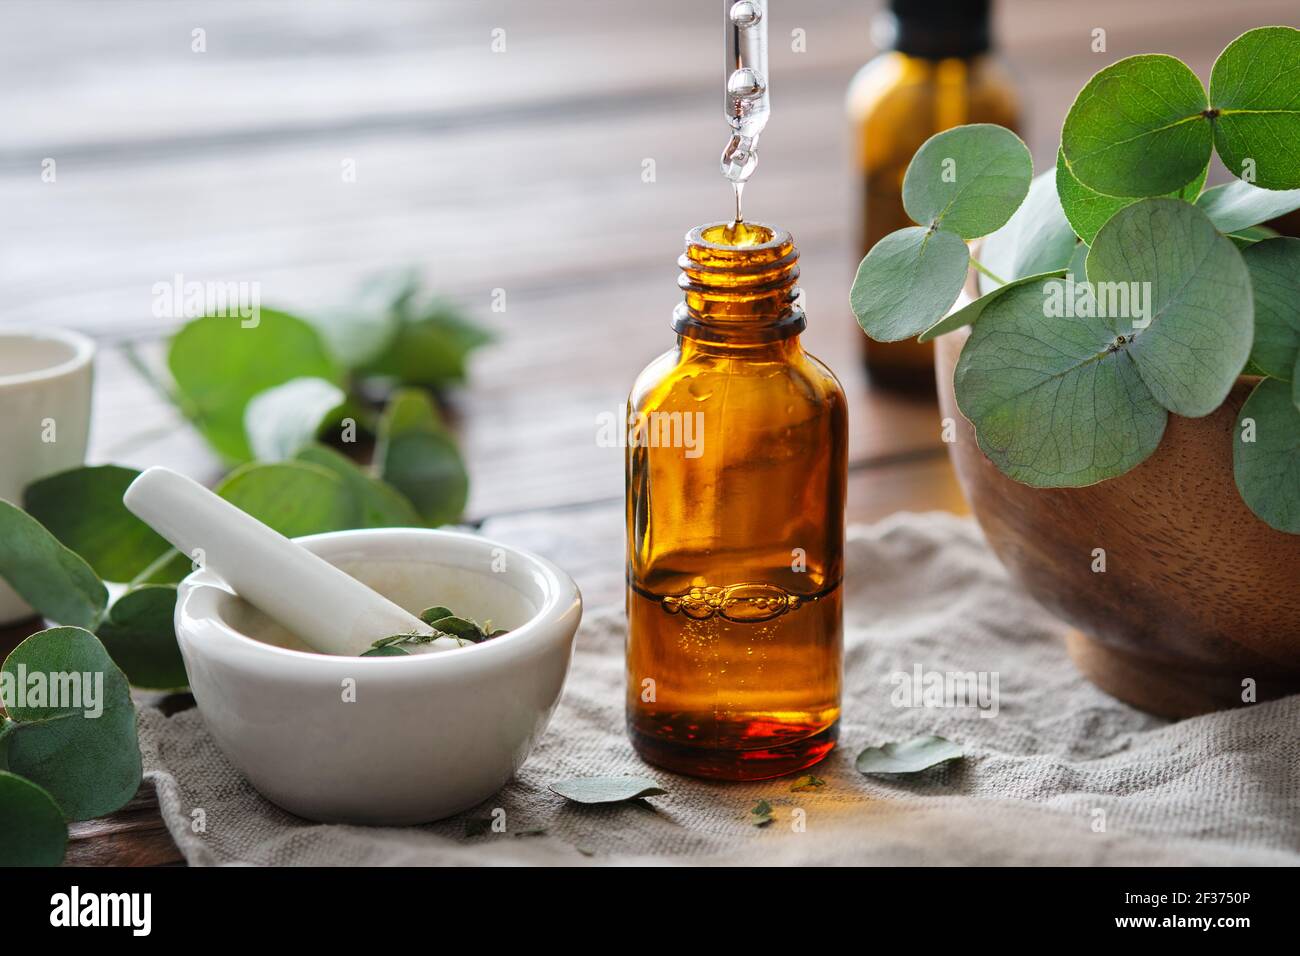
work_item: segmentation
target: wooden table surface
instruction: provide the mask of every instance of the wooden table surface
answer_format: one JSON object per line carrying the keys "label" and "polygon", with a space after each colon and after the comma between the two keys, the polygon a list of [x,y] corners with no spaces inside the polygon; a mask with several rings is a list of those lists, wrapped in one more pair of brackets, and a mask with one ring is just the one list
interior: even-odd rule
{"label": "wooden table surface", "polygon": [[[597,415],[617,411],[637,371],[672,343],[667,319],[678,296],[675,261],[689,226],[729,216],[731,193],[715,169],[727,130],[720,114],[719,4],[662,0],[650,7],[598,2],[340,2],[236,4],[11,0],[0,6],[0,203],[6,222],[0,257],[5,323],[51,323],[86,331],[100,342],[89,460],[143,467],[162,463],[208,481],[220,466],[191,428],[128,366],[124,344],[156,363],[174,321],[153,316],[153,285],[173,279],[260,282],[262,303],[304,312],[334,303],[368,274],[410,265],[499,336],[474,357],[470,384],[451,397],[473,483],[467,517],[489,534],[552,555],[576,576],[590,606],[621,599],[609,570],[622,562],[622,453],[596,443]],[[869,25],[879,2],[830,0],[798,5],[777,1],[771,13],[772,121],[764,135],[761,165],[745,197],[749,216],[789,228],[801,248],[809,348],[834,367],[851,399],[849,520],[870,521],[898,510],[966,509],[944,453],[936,407],[870,390],[858,364],[861,335],[846,306],[855,258],[850,239],[855,195],[842,95],[852,75],[874,52]],[[1132,53],[1159,51],[1182,56],[1202,77],[1225,42],[1255,25],[1296,22],[1295,0],[1092,0],[1003,0],[997,22],[1003,49],[1020,78],[1028,109],[1027,138],[1040,171],[1053,161],[1060,121],[1075,92],[1100,66]],[[69,864],[162,864],[180,861],[147,785],[129,806],[108,818],[73,825]],[[1107,30],[1107,52],[1092,53],[1092,30]],[[40,178],[47,157],[57,164],[54,184]],[[496,289],[506,292],[505,312],[489,309]],[[791,49],[794,29],[805,31],[806,52]],[[504,30],[505,52],[490,49],[495,29]],[[192,52],[194,30],[202,30],[207,52]],[[355,165],[355,183],[340,174],[347,160]]]}

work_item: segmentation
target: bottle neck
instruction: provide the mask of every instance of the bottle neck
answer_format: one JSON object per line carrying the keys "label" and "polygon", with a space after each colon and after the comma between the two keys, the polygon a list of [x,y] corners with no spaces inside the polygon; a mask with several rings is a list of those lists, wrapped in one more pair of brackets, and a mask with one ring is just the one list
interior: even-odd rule
{"label": "bottle neck", "polygon": [[957,58],[970,59],[988,52],[992,46],[990,0],[891,0],[889,11],[881,16],[884,44],[905,55],[932,60]]}
{"label": "bottle neck", "polygon": [[673,329],[686,339],[717,344],[750,345],[774,342],[798,336],[806,326],[805,314],[795,301],[800,291],[795,284],[799,276],[798,253],[790,233],[761,224],[721,222],[697,227],[686,235],[686,250],[677,262],[683,273],[677,279],[685,300],[674,309]]}

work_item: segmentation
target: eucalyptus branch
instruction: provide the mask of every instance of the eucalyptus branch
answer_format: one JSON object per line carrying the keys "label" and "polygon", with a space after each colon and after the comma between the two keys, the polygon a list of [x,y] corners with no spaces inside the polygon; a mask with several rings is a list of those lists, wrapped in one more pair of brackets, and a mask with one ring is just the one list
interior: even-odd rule
{"label": "eucalyptus branch", "polygon": [[990,271],[985,266],[972,256],[970,260],[971,265],[980,273],[986,276],[1000,285],[1008,285],[1007,280],[1003,279]]}

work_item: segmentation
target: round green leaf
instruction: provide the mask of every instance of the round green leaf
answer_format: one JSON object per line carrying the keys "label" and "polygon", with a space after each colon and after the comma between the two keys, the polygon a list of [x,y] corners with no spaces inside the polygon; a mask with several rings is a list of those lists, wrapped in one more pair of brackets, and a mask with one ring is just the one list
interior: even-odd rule
{"label": "round green leaf", "polygon": [[1287,533],[1300,534],[1300,411],[1288,383],[1266,378],[1258,384],[1242,407],[1238,417],[1234,447],[1234,476],[1241,497],[1254,514],[1273,528]]}
{"label": "round green leaf", "polygon": [[38,521],[7,501],[0,500],[0,578],[41,614],[55,621],[79,627],[94,628],[107,602],[107,592],[101,580],[82,558],[64,546]]}
{"label": "round green leaf", "polygon": [[1057,189],[1064,213],[1079,239],[1086,243],[1091,243],[1099,229],[1120,209],[1136,200],[1127,198],[1103,195],[1083,185],[1070,170],[1063,151],[1058,149],[1056,172]]}
{"label": "round green leaf", "polygon": [[871,338],[883,342],[907,339],[934,325],[955,302],[965,282],[969,264],[969,252],[964,242],[955,234],[945,231],[932,232],[922,227],[908,227],[885,236],[874,245],[860,264],[851,291],[851,306],[860,325]]}
{"label": "round green leaf", "polygon": [[127,592],[112,605],[97,634],[114,661],[123,670],[131,686],[159,690],[178,690],[186,687],[188,680],[174,630],[174,616],[177,591],[173,585],[145,585]]}
{"label": "round green leaf", "polygon": [[38,480],[24,490],[24,507],[65,546],[80,555],[102,579],[119,582],[130,581],[171,547],[165,540],[126,509],[122,501],[125,490],[140,472],[133,469],[108,465],[72,469]]}
{"label": "round green leaf", "polygon": [[460,310],[447,303],[436,301],[419,307],[414,302],[400,312],[400,322],[389,346],[375,358],[358,369],[358,374],[390,377],[405,385],[422,385],[431,387],[464,380],[466,373],[466,361],[471,351],[491,341],[490,333],[464,318]]}
{"label": "round green leaf", "polygon": [[1155,54],[1129,57],[1099,71],[1080,92],[1067,115],[1062,132],[1062,149],[1070,170],[1080,183],[1101,194],[1120,197],[1149,197],[1175,192],[1194,180],[1209,163],[1212,135],[1206,113],[1209,104],[1200,80],[1184,63],[1169,55]]}
{"label": "round green leaf", "polygon": [[168,362],[184,410],[217,452],[230,461],[243,462],[254,455],[244,432],[244,410],[251,399],[259,393],[297,378],[314,377],[338,384],[342,375],[312,325],[286,313],[264,309],[256,326],[245,327],[238,317],[205,317],[191,321],[177,332],[170,345]]}
{"label": "round green leaf", "polygon": [[[1078,236],[1085,243],[1093,242],[1098,231],[1119,210],[1137,201],[1137,197],[1119,197],[1103,195],[1083,185],[1072,173],[1062,151],[1058,149],[1058,157],[1056,171],[1056,185],[1064,213]],[[1200,195],[1208,173],[1208,163],[1192,181],[1180,189],[1166,194],[1171,198],[1177,198],[1192,202]]]}
{"label": "round green leaf", "polygon": [[[88,819],[116,811],[135,795],[141,780],[141,760],[136,731],[136,716],[126,679],[97,638],[84,629],[58,626],[27,637],[9,656],[2,669],[14,690],[9,715],[18,725],[6,735],[8,768],[44,788],[58,804],[67,820]],[[43,680],[48,689],[44,700],[33,698],[35,685]],[[19,685],[26,687],[26,701],[19,697]],[[53,688],[60,688],[57,700]]]}
{"label": "round green leaf", "polygon": [[1279,233],[1267,227],[1261,226],[1252,226],[1238,232],[1228,234],[1228,236],[1239,249],[1243,250],[1262,240],[1278,237]]}
{"label": "round green leaf", "polygon": [[[1006,283],[1063,269],[1067,265],[1076,245],[1075,235],[1064,213],[1057,191],[1055,171],[1048,171],[1035,178],[1031,183],[1026,198],[1007,223],[984,240],[979,252],[979,261],[992,273]],[[982,272],[978,277],[981,294],[992,292],[998,284]]]}
{"label": "round green leaf", "polygon": [[991,124],[974,124],[954,128],[934,135],[924,143],[911,160],[905,175],[902,193],[904,207],[913,221],[925,226],[933,225],[966,239],[974,239],[988,234],[1004,225],[1024,200],[1032,177],[1032,159],[1027,147],[1016,135],[1003,127]]}
{"label": "round green leaf", "polygon": [[308,320],[321,335],[334,358],[342,366],[351,370],[373,361],[390,347],[402,318],[407,312],[410,301],[419,293],[420,281],[418,270],[410,269],[383,273],[367,277],[347,300],[336,307],[314,310]]}
{"label": "round green leaf", "polygon": [[1284,190],[1263,189],[1240,180],[1208,189],[1196,199],[1196,204],[1204,212],[1219,231],[1225,233],[1242,233],[1272,219],[1300,208],[1300,189]]}
{"label": "round green leaf", "polygon": [[1066,267],[1066,275],[1072,282],[1083,282],[1087,280],[1086,264],[1087,256],[1090,250],[1086,243],[1080,242],[1076,247],[1072,256]]}
{"label": "round green leaf", "polygon": [[380,464],[382,479],[396,488],[408,498],[424,521],[433,526],[458,520],[468,498],[468,477],[455,440],[444,428],[429,396],[419,389],[400,389],[393,394],[381,420],[379,441],[375,457]]}
{"label": "round green leaf", "polygon": [[357,505],[345,484],[337,475],[318,465],[295,461],[276,463],[251,463],[235,470],[213,489],[218,495],[289,538],[356,527]]}
{"label": "round green leaf", "polygon": [[974,424],[980,449],[1003,473],[1016,480],[1039,487],[1076,487],[1121,475],[1148,457],[1159,444],[1166,422],[1166,412],[1151,395],[1126,349],[1116,347],[1114,333],[1105,321],[1096,317],[1059,315],[1053,305],[1065,296],[1067,287],[1061,280],[1049,280],[1041,286],[1029,283],[1007,291],[986,308],[963,349],[953,378],[959,410]]}
{"label": "round green leaf", "polygon": [[264,461],[280,461],[292,457],[303,447],[315,439],[329,415],[346,403],[346,394],[333,383],[320,378],[298,378],[259,393],[250,399],[244,411],[244,426],[249,446],[255,458]]}
{"label": "round green leaf", "polygon": [[410,656],[408,652],[400,648],[393,646],[384,646],[382,647],[373,647],[359,655],[363,657],[369,656],[373,657],[386,656]]}
{"label": "round green leaf", "polygon": [[50,795],[39,786],[12,773],[0,769],[0,867],[52,867],[62,864],[67,842],[67,827],[62,813]]}
{"label": "round green leaf", "polygon": [[409,500],[395,488],[369,475],[345,456],[334,449],[314,443],[304,448],[296,454],[297,459],[326,468],[338,476],[346,484],[356,500],[360,511],[360,527],[367,528],[421,526],[422,520]]}
{"label": "round green leaf", "polygon": [[1280,379],[1290,381],[1300,355],[1300,239],[1285,237],[1259,241],[1242,251],[1242,255],[1249,270],[1254,292],[1255,330],[1250,359],[1262,373]]}
{"label": "round green leaf", "polygon": [[1300,87],[1295,78],[1300,60],[1300,30],[1281,25],[1249,30],[1227,46],[1213,65],[1210,82],[1210,102],[1218,113],[1214,121],[1214,143],[1223,162],[1232,174],[1267,189],[1288,190],[1300,187],[1300,97]]}
{"label": "round green leaf", "polygon": [[[1254,326],[1250,276],[1240,253],[1231,240],[1221,235],[1198,208],[1178,200],[1157,197],[1132,204],[1115,215],[1097,235],[1087,258],[1087,276],[1097,292],[1098,303],[1108,302],[1106,322],[1111,330],[1129,340],[1126,347],[1153,396],[1168,410],[1190,418],[1206,415],[1221,404],[1243,367],[1250,352]],[[1124,294],[1129,298],[1128,308],[1114,309]],[[1135,299],[1145,302],[1141,311],[1135,305]]]}

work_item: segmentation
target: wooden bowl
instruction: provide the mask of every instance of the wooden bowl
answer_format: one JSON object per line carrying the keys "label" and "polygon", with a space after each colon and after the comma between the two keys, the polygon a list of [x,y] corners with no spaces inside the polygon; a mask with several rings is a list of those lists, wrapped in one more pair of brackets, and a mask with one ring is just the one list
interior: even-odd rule
{"label": "wooden bowl", "polygon": [[[953,374],[968,328],[936,340],[936,366],[942,415],[956,421],[957,439],[949,449],[961,486],[995,554],[1030,595],[1073,628],[1066,645],[1079,670],[1105,691],[1139,708],[1168,717],[1184,717],[1250,702],[1275,698],[1300,691],[1300,536],[1275,531],[1252,514],[1241,500],[1233,480],[1232,451],[1236,417],[1255,381],[1240,378],[1223,405],[1205,418],[1191,419],[1170,415],[1160,446],[1146,461],[1122,476],[1084,488],[1037,489],[1005,477],[979,450],[973,427],[958,411],[953,392]],[[1105,549],[1105,573],[1092,571],[1096,548]]]}

